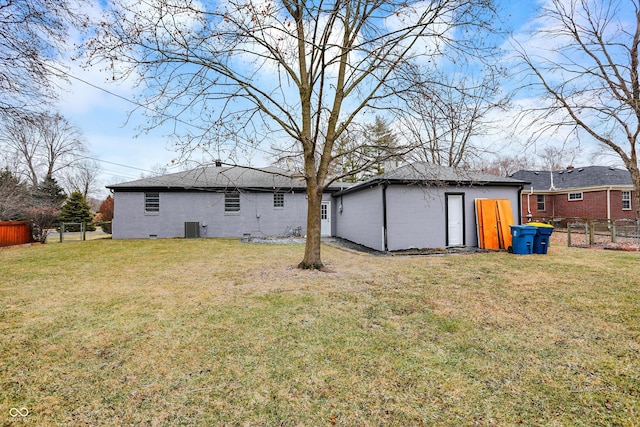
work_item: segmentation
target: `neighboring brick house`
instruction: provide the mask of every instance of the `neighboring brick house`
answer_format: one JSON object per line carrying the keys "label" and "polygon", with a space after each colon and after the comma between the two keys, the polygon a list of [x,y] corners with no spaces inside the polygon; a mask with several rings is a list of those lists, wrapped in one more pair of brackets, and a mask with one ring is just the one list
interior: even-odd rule
{"label": "neighboring brick house", "polygon": [[537,171],[521,170],[511,175],[512,178],[530,182],[529,188],[525,188],[522,194],[522,222],[526,222],[531,219],[536,220],[553,220],[558,223],[568,219],[597,219],[602,220],[635,219],[635,193],[629,172],[626,170],[603,166],[592,166],[576,168],[571,166],[564,170],[554,171]]}

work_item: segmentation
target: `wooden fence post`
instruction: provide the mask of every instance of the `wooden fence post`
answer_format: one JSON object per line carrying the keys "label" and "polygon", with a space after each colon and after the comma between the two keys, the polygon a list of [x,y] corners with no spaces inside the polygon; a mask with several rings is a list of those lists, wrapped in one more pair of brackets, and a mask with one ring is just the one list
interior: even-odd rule
{"label": "wooden fence post", "polygon": [[616,224],[615,220],[610,220],[611,224],[611,239],[612,243],[616,243],[617,238],[616,235]]}

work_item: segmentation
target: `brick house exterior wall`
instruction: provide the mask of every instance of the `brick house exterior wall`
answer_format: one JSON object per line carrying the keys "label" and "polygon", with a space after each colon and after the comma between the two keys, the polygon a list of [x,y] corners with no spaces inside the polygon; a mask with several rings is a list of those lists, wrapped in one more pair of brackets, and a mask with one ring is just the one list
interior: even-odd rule
{"label": "brick house exterior wall", "polygon": [[[605,166],[591,166],[582,168],[570,168],[559,171],[519,171],[510,176],[514,178],[530,182],[530,186],[522,192],[522,221],[539,220],[546,221],[553,220],[557,222],[570,219],[613,220],[628,219],[635,220],[635,211],[636,205],[634,188],[628,171]],[[623,193],[630,193],[629,208],[623,208]],[[544,197],[544,210],[538,209],[538,196]],[[582,197],[571,200],[568,195],[574,193],[580,193]]]}
{"label": "brick house exterior wall", "polygon": [[[549,220],[556,218],[607,219],[634,219],[635,205],[635,191],[629,190],[598,190],[582,191],[582,200],[569,200],[568,193],[581,192],[577,190],[553,194],[547,193],[522,193],[523,216],[522,221],[535,220]],[[622,202],[622,195],[623,191],[631,192],[630,209],[623,209]],[[545,209],[539,211],[537,195],[544,196]],[[609,202],[606,201],[609,196]]]}

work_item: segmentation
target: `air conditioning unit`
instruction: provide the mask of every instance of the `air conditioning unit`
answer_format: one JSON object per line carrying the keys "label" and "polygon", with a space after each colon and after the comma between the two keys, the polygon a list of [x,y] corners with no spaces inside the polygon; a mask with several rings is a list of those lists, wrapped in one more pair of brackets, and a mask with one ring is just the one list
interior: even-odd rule
{"label": "air conditioning unit", "polygon": [[184,223],[185,231],[185,238],[200,238],[200,227],[199,222],[186,222]]}

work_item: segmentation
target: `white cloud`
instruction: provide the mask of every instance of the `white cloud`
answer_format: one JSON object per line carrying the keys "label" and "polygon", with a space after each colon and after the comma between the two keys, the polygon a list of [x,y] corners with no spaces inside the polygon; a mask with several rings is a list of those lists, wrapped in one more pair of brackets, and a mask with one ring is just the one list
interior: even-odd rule
{"label": "white cloud", "polygon": [[[445,39],[455,39],[455,30],[453,14],[455,10],[443,10],[436,13],[433,2],[422,1],[422,2],[407,4],[385,18],[384,22],[386,27],[390,31],[397,31],[404,32],[425,20],[425,15],[428,19],[433,19],[433,22],[424,29],[417,27],[413,30],[410,30],[406,39],[406,44],[413,41],[411,36],[415,35],[419,31],[424,31],[423,35],[416,44],[412,48],[413,53],[420,56],[417,58],[422,61],[430,61],[440,58],[444,50],[446,50]],[[401,43],[401,47],[408,49],[408,45]]]}
{"label": "white cloud", "polygon": [[[145,171],[149,171],[160,165],[170,165],[176,154],[167,149],[167,138],[164,136],[174,130],[160,128],[149,133],[140,135],[140,127],[146,123],[146,117],[142,115],[143,110],[127,100],[134,100],[139,91],[133,79],[114,81],[110,79],[110,75],[99,66],[83,66],[83,59],[72,60],[70,54],[60,68],[67,76],[66,81],[58,81],[61,91],[55,108],[74,125],[80,128],[85,138],[90,157],[97,160],[101,170],[101,181],[106,184],[138,178]],[[83,34],[75,31],[68,40],[68,51],[83,43]],[[85,12],[95,20],[99,17],[101,10],[97,0]]]}

